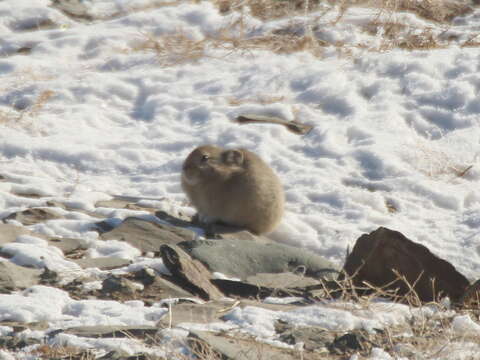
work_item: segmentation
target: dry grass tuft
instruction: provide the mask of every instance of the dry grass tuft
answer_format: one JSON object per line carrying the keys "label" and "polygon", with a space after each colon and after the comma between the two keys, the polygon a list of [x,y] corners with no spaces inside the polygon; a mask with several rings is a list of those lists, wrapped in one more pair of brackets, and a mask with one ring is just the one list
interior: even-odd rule
{"label": "dry grass tuft", "polygon": [[41,345],[35,349],[33,353],[40,359],[59,359],[82,360],[94,360],[97,358],[94,353],[88,350],[83,349],[74,347],[66,346],[59,346]]}
{"label": "dry grass tuft", "polygon": [[[20,125],[25,126],[31,125],[31,120],[39,114],[43,110],[45,106],[48,102],[55,94],[55,92],[51,90],[43,90],[37,97],[31,106],[21,109],[16,109],[0,110],[0,124],[14,125],[16,126]],[[30,121],[27,121],[28,118]]]}

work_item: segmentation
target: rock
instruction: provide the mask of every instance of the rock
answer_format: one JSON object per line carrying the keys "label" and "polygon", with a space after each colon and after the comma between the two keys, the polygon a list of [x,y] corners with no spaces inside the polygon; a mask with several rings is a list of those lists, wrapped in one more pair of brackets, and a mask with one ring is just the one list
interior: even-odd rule
{"label": "rock", "polygon": [[23,331],[27,329],[32,330],[45,330],[49,328],[49,325],[47,321],[32,322],[28,323],[20,322],[16,322],[2,321],[1,323],[0,321],[0,326],[5,326],[12,327],[14,333],[22,332]]}
{"label": "rock", "polygon": [[220,301],[218,302],[210,302],[205,304],[183,303],[174,305],[168,308],[172,312],[166,315],[161,318],[158,324],[161,327],[176,327],[182,323],[194,323],[207,324],[213,322],[219,322],[224,313],[222,311],[227,307],[228,309],[228,303]]}
{"label": "rock", "polygon": [[0,245],[3,245],[7,243],[14,242],[17,238],[18,236],[25,235],[32,235],[32,232],[25,228],[18,226],[17,226],[10,224],[1,224],[0,222]]}
{"label": "rock", "polygon": [[223,273],[228,276],[244,279],[258,273],[272,273],[295,272],[299,270],[312,277],[330,279],[337,276],[337,266],[320,256],[314,254],[306,250],[276,243],[272,243],[264,244],[253,241],[240,241],[224,239],[225,240],[200,240],[183,242],[178,245],[183,248],[194,258],[206,264],[211,271]]}
{"label": "rock", "polygon": [[105,294],[110,294],[119,293],[122,295],[130,296],[135,294],[136,292],[140,290],[139,286],[134,282],[124,278],[117,276],[111,275],[102,282],[102,287],[101,291]]}
{"label": "rock", "polygon": [[60,238],[56,237],[47,239],[43,234],[35,233],[23,227],[10,224],[0,224],[0,246],[8,243],[16,241],[17,237],[25,235],[36,237],[42,239],[46,239],[49,243],[49,245],[54,246],[60,249],[65,254],[72,252],[79,249],[85,249],[86,247],[83,241],[79,239],[65,238]]}
{"label": "rock", "polygon": [[[49,244],[58,248],[65,254],[68,254],[81,249],[85,250],[87,247],[84,242],[84,241],[80,239],[68,238],[63,238],[55,237],[53,238],[49,238],[48,240]],[[35,236],[37,235],[32,235]]]}
{"label": "rock", "polygon": [[0,348],[5,349],[14,350],[21,349],[28,346],[39,345],[37,344],[43,343],[41,339],[16,336],[1,336],[0,339]]}
{"label": "rock", "polygon": [[193,259],[179,247],[174,245],[162,245],[160,249],[161,256],[164,263],[167,268],[173,275],[172,279],[176,280],[178,285],[189,288],[190,291],[199,296],[204,300],[217,299],[223,297],[223,294],[210,282],[212,275],[201,262]]}
{"label": "rock", "polygon": [[174,226],[186,227],[193,226],[197,226],[191,222],[191,219],[185,216],[177,217],[171,215],[164,211],[156,211],[155,214],[158,218]]}
{"label": "rock", "polygon": [[142,293],[142,298],[151,302],[156,302],[160,300],[166,299],[177,298],[195,298],[195,295],[185,290],[178,286],[174,283],[175,279],[170,279],[174,281],[169,281],[170,278],[166,276],[163,278],[156,275],[154,282],[146,287]]}
{"label": "rock", "polygon": [[117,338],[130,337],[143,338],[147,335],[153,336],[159,330],[158,327],[148,326],[140,325],[142,326],[132,326],[110,325],[99,325],[95,326],[81,326],[69,328],[61,332],[65,333],[70,334],[81,337],[94,338]]}
{"label": "rock", "polygon": [[347,258],[344,268],[345,273],[353,277],[353,284],[357,287],[365,287],[364,281],[374,286],[397,291],[396,295],[402,297],[400,300],[406,300],[405,296],[411,293],[405,282],[399,279],[392,269],[396,270],[413,287],[420,300],[424,302],[434,301],[443,296],[448,296],[454,302],[461,298],[469,284],[468,280],[461,274],[448,262],[434,255],[424,246],[411,241],[399,232],[382,227],[371,233],[362,235],[357,241],[352,251]]}
{"label": "rock", "polygon": [[128,217],[121,224],[110,231],[103,233],[100,237],[101,239],[108,240],[114,239],[128,242],[128,243],[144,252],[154,252],[159,251],[160,246],[164,244],[176,244],[183,241],[195,239],[196,235],[193,231],[177,227],[159,224],[133,217]]}
{"label": "rock", "polygon": [[304,350],[320,352],[328,352],[327,348],[335,339],[333,332],[320,327],[312,326],[310,327],[293,325],[280,320],[275,323],[275,330],[278,335],[278,339],[286,344],[293,345],[303,343],[304,345]]}
{"label": "rock", "polygon": [[234,336],[229,336],[225,334],[215,333],[197,330],[190,330],[189,339],[188,343],[194,353],[205,354],[205,359],[210,358],[214,359],[218,358],[225,359],[245,360],[260,359],[289,360],[296,360],[302,358],[306,360],[315,359],[314,355],[309,353],[304,352],[302,357],[299,352],[291,349],[279,348],[273,346],[265,343],[258,342],[251,338],[237,334]]}
{"label": "rock", "polygon": [[142,292],[142,297],[146,303],[153,303],[164,299],[179,298],[194,298],[195,296],[191,293],[174,284],[175,279],[169,280],[171,277],[166,275],[158,276],[153,269],[145,268],[134,273],[134,280],[140,282],[144,285],[144,289]]}
{"label": "rock", "polygon": [[287,272],[285,273],[259,273],[255,275],[247,277],[246,282],[250,284],[260,286],[272,288],[276,289],[299,288],[303,288],[309,286],[316,285],[320,282],[312,278],[292,273]]}
{"label": "rock", "polygon": [[26,226],[32,225],[54,219],[58,219],[63,218],[61,215],[50,209],[46,208],[30,208],[23,211],[12,213],[3,220],[15,220],[21,223]]}
{"label": "rock", "polygon": [[210,281],[226,295],[230,297],[252,298],[263,299],[270,296],[281,297],[290,297],[295,296],[304,298],[308,302],[313,301],[311,294],[303,289],[291,288],[282,289],[266,287],[258,285],[253,285],[245,282],[220,279],[214,279]]}
{"label": "rock", "polygon": [[340,355],[353,353],[354,352],[364,350],[366,347],[362,345],[365,341],[362,335],[357,333],[353,332],[352,333],[348,333],[341,336],[337,338],[331,343],[330,343],[328,347],[331,353]]}
{"label": "rock", "polygon": [[125,200],[117,199],[115,199],[115,198],[110,200],[100,201],[95,204],[95,207],[99,207],[119,209],[126,209],[142,211],[147,211],[154,214],[157,209],[151,207],[139,205],[133,202]]}
{"label": "rock", "polygon": [[40,277],[42,270],[35,269],[19,266],[9,261],[0,261],[0,293],[8,293],[14,290],[22,289],[38,284],[40,281]]}
{"label": "rock", "polygon": [[101,257],[97,258],[93,258],[73,259],[72,261],[78,264],[82,269],[91,268],[97,268],[101,270],[109,270],[130,265],[131,261],[125,259],[110,257]]}

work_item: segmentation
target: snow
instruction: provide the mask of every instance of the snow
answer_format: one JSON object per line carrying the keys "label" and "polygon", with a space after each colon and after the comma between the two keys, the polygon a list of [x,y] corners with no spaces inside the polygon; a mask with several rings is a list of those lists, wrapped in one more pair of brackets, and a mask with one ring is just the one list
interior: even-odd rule
{"label": "snow", "polygon": [[[274,168],[284,183],[287,201],[285,219],[271,237],[280,242],[306,248],[341,264],[346,250],[362,234],[383,226],[397,230],[446,259],[473,281],[480,271],[480,188],[480,124],[478,48],[458,46],[479,31],[479,10],[456,19],[448,30],[408,13],[391,13],[389,20],[418,28],[427,27],[435,34],[458,36],[459,43],[428,51],[387,48],[380,31],[373,35],[357,29],[370,23],[375,10],[351,7],[335,25],[336,13],[301,15],[263,22],[247,12],[221,15],[213,2],[178,2],[173,6],[157,6],[155,0],[115,0],[83,1],[91,15],[101,20],[90,23],[74,21],[46,1],[17,0],[0,2],[0,73],[3,81],[0,87],[0,173],[7,181],[0,183],[0,219],[27,208],[47,206],[46,201],[60,201],[79,212],[54,209],[66,217],[27,227],[47,236],[80,238],[86,243],[90,257],[115,256],[135,261],[122,272],[146,266],[167,272],[159,260],[140,257],[140,251],[118,240],[100,241],[93,228],[95,218],[80,211],[107,216],[112,225],[129,216],[148,216],[146,212],[95,208],[95,203],[117,194],[146,198],[142,204],[171,212],[193,214],[180,188],[179,173],[183,159],[196,146],[210,142],[227,147],[245,147],[259,154]],[[165,311],[136,304],[133,318],[127,315],[134,305],[90,300],[77,302],[59,290],[36,286],[20,294],[0,295],[0,317],[17,321],[47,320],[52,328],[69,324],[153,324]],[[249,307],[232,311],[230,321],[256,336],[271,337],[275,318],[334,329],[371,328],[408,321],[408,311],[393,304],[391,309],[373,311],[367,315],[321,306],[281,313]],[[256,48],[246,50],[208,45],[208,40],[241,19],[247,37],[259,36],[288,26],[302,32],[306,21],[313,21],[312,32],[325,41],[344,44],[343,48],[324,47],[320,58],[306,52],[279,54]],[[80,268],[43,240],[25,236],[1,248],[17,264],[82,275]],[[237,115],[248,113],[273,115],[314,125],[314,129],[303,138],[275,125],[241,125],[231,122]],[[176,36],[180,33],[185,38],[207,44],[193,61],[180,48],[176,54],[157,54],[146,46],[150,37]],[[459,315],[453,322],[454,332],[478,331],[477,324]],[[371,359],[391,359],[382,349],[373,349]],[[83,346],[118,347],[100,339]],[[65,335],[59,340],[72,345],[81,340]],[[52,300],[47,312],[41,301],[43,295]],[[44,197],[38,199],[13,195],[34,193]],[[15,52],[24,47],[33,48],[27,56]],[[40,25],[49,21],[57,26],[43,29]],[[405,29],[398,40],[409,36]],[[41,105],[36,104],[43,96],[47,100]],[[11,358],[2,350],[0,358]]]}

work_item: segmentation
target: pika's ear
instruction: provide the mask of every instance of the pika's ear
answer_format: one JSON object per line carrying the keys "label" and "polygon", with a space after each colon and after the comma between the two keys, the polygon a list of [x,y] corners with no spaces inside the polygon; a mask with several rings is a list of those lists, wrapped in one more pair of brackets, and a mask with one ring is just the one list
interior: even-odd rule
{"label": "pika's ear", "polygon": [[224,151],[222,155],[222,159],[225,164],[232,165],[242,165],[244,161],[244,157],[243,153],[239,150],[231,149],[233,150],[228,150]]}

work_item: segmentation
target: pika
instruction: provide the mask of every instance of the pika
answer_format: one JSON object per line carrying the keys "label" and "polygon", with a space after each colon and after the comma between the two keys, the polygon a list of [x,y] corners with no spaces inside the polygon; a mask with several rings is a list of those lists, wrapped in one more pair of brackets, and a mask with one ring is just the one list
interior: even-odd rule
{"label": "pika", "polygon": [[257,155],[245,149],[225,149],[212,145],[204,145],[193,150],[184,161],[181,179],[182,188],[193,205],[197,209],[200,220],[209,223],[220,221],[226,224],[247,229],[254,233],[259,234],[271,232],[278,224],[282,217],[284,209],[284,194],[283,187],[278,177],[268,165]]}

